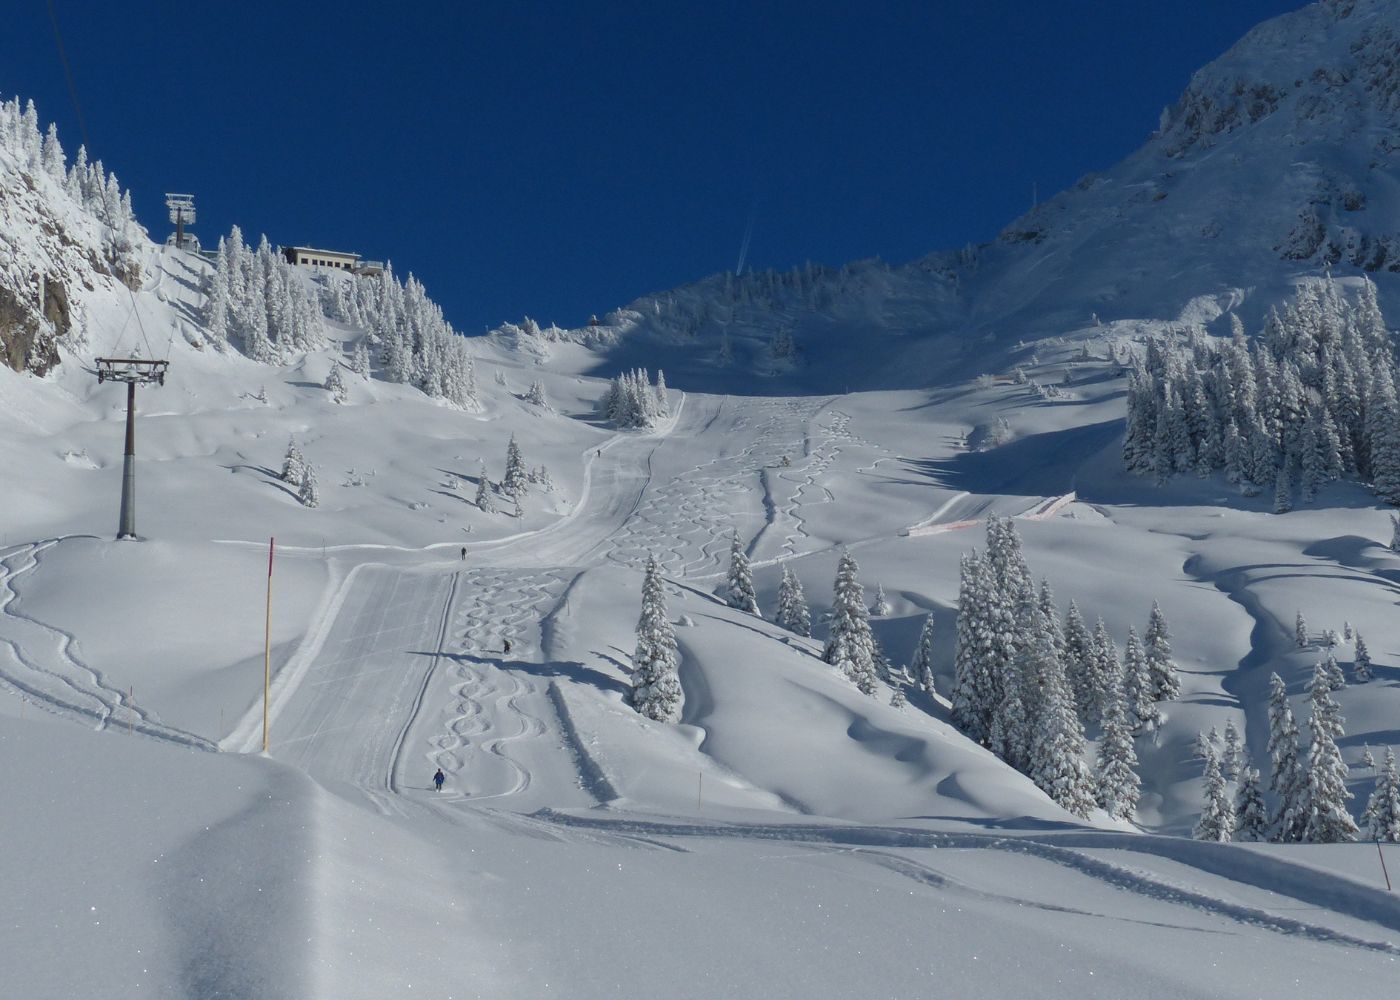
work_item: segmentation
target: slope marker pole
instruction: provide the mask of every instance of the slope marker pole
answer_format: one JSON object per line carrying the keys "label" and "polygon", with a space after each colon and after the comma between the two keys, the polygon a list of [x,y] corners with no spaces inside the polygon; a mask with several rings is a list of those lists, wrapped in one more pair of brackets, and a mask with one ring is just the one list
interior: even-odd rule
{"label": "slope marker pole", "polygon": [[269,749],[269,702],[270,680],[270,640],[271,594],[275,538],[270,536],[265,625],[264,687],[263,710],[263,731],[262,752],[267,753]]}
{"label": "slope marker pole", "polygon": [[1387,890],[1388,892],[1393,891],[1380,842],[1378,838],[1376,843],[1378,854],[1385,879]]}

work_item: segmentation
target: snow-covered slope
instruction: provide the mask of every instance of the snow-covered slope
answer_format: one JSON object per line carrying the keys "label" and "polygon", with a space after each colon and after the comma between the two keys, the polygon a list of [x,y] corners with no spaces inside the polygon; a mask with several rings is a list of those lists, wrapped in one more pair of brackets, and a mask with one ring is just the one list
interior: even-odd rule
{"label": "snow-covered slope", "polygon": [[[0,976],[26,997],[147,996],[734,996],[968,995],[1223,997],[1374,990],[1400,955],[1400,903],[1381,890],[1374,844],[1226,846],[1185,840],[1203,807],[1196,734],[1235,725],[1257,764],[1268,761],[1267,678],[1282,675],[1298,715],[1328,628],[1365,633],[1376,677],[1356,684],[1353,645],[1338,642],[1347,788],[1363,801],[1375,778],[1362,749],[1400,741],[1400,635],[1391,622],[1400,557],[1385,546],[1391,522],[1362,485],[1333,483],[1308,507],[1281,516],[1216,475],[1156,485],[1122,472],[1123,358],[1143,337],[1202,327],[1220,333],[1233,309],[1252,331],[1295,274],[1316,269],[1347,224],[1379,242],[1392,206],[1387,79],[1374,71],[1398,22],[1390,4],[1331,2],[1264,26],[1200,75],[1144,151],[1012,225],[998,244],[895,268],[875,263],[707,281],[642,300],[580,332],[511,328],[475,342],[476,406],[459,406],[393,378],[381,330],[326,318],[322,338],[261,364],[209,334],[211,263],[137,240],[134,293],[102,275],[102,230],[89,209],[0,150],[0,221],[0,239],[29,248],[60,218],[99,251],[44,263],[69,268],[76,335],[56,337],[63,363],[43,376],[0,370],[0,789],[0,921],[17,945],[0,953]],[[951,723],[960,556],[983,543],[991,514],[1013,519],[1030,569],[1120,645],[1160,601],[1183,685],[1158,728],[1134,740],[1144,787],[1132,820],[1071,814]],[[854,556],[866,595],[887,595],[870,626],[895,667],[911,661],[930,616],[936,692],[864,692],[820,656],[841,552]],[[628,703],[643,568],[658,563],[681,657],[679,722],[652,722]],[[85,370],[93,356],[136,349],[170,357],[168,383],[138,390],[138,542],[114,542],[125,396]],[[660,363],[672,388],[653,426],[619,431],[598,414],[606,374]],[[1315,258],[1287,259],[1304,179],[1329,176],[1339,192]],[[479,470],[500,481],[510,440],[553,484],[478,507]],[[785,569],[806,589],[817,637],[796,636],[771,622]],[[722,601],[733,536],[751,561],[761,618]],[[280,475],[290,438],[319,478],[315,507]],[[271,536],[269,753],[263,757],[263,656]],[[370,379],[347,369],[376,340]],[[332,366],[343,366],[344,400],[324,386]]]}
{"label": "snow-covered slope", "polygon": [[1400,267],[1400,93],[1400,7],[1386,0],[1326,0],[1260,25],[1220,58],[1201,70],[1140,149],[1106,171],[1091,174],[1007,225],[996,241],[892,267],[879,261],[713,277],[679,289],[648,295],[603,316],[598,327],[524,335],[518,326],[503,327],[496,337],[544,353],[561,337],[597,346],[584,370],[606,373],[610,365],[661,364],[678,384],[765,393],[924,385],[1003,369],[1019,343],[1086,329],[1097,319],[1208,322],[1232,308],[1256,325],[1297,275],[1330,265],[1337,274],[1369,272],[1393,311]]}

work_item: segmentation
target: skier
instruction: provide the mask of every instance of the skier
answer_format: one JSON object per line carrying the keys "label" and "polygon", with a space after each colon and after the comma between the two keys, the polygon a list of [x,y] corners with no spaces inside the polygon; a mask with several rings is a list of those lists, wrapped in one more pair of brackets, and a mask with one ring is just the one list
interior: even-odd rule
{"label": "skier", "polygon": [[503,638],[503,653],[509,654],[511,650],[512,646],[511,641],[507,638]]}
{"label": "skier", "polygon": [[465,561],[467,557],[467,549],[464,545],[461,549],[461,560]]}
{"label": "skier", "polygon": [[438,768],[435,773],[432,780],[435,786],[435,790],[440,792],[443,786],[445,780],[445,776],[441,768]]}

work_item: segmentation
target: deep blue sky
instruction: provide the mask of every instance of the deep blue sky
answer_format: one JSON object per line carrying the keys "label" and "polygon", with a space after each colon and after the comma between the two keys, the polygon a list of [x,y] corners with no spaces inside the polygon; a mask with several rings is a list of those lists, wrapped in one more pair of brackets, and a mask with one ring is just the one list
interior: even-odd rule
{"label": "deep blue sky", "polygon": [[[92,148],[133,192],[137,212],[158,240],[165,236],[164,190],[193,191],[201,214],[195,231],[210,244],[233,223],[281,242],[354,250],[418,274],[458,328],[470,333],[525,314],[570,325],[640,295],[734,267],[751,210],[755,219],[748,263],[759,268],[880,256],[892,262],[988,239],[1029,206],[1033,182],[1047,196],[1136,149],[1197,68],[1226,49],[1254,23],[1302,5],[1299,0],[1133,2],[1008,0],[838,3],[815,0],[390,2],[198,3],[55,0]],[[7,8],[0,40],[0,94],[34,98],[45,121],[55,120],[71,156],[81,138],[43,1]]]}

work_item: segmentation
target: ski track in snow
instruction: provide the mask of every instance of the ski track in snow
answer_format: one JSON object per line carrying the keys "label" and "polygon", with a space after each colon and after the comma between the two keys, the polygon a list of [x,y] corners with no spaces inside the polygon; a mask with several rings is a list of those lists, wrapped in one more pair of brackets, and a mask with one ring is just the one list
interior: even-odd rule
{"label": "ski track in snow", "polygon": [[[497,664],[496,660],[526,659],[538,653],[538,624],[545,616],[544,605],[556,603],[569,578],[559,571],[519,571],[493,568],[462,572],[462,592],[469,596],[452,607],[443,654],[453,661],[450,668],[452,703],[444,708],[445,724],[429,740],[428,763],[459,779],[453,785],[472,785],[471,798],[480,799],[514,796],[528,789],[534,776],[528,767],[512,754],[513,744],[547,735],[549,729],[543,718],[525,705],[551,705],[539,682]],[[502,652],[505,638],[513,643],[509,654]]]}
{"label": "ski track in snow", "polygon": [[[811,550],[804,509],[809,505],[832,503],[837,498],[819,482],[847,448],[861,447],[887,451],[850,431],[851,416],[833,409],[813,434],[811,424],[836,397],[813,399],[724,400],[726,406],[742,408],[730,428],[730,436],[747,435],[751,440],[740,452],[719,457],[674,477],[663,486],[649,488],[636,510],[608,541],[603,557],[626,567],[639,568],[653,555],[667,575],[700,579],[725,572],[729,541],[745,497],[760,491],[765,521],[746,548],[755,557],[776,549],[776,556],[754,559],[754,566],[768,565]],[[856,471],[868,475],[886,457]]]}
{"label": "ski track in snow", "polygon": [[747,433],[753,439],[740,453],[718,457],[675,477],[659,488],[649,487],[637,509],[608,541],[604,557],[625,567],[640,568],[652,555],[670,576],[691,576],[722,569],[740,499],[755,488],[758,475],[766,468],[780,466],[783,459],[807,451],[807,424],[830,400],[769,399],[756,401],[725,399],[725,404],[743,407],[730,429],[732,437]]}
{"label": "ski track in snow", "polygon": [[[546,809],[533,813],[533,818],[565,826],[601,829],[658,839],[670,837],[727,838],[782,841],[838,849],[925,884],[964,891],[986,898],[1012,899],[966,886],[927,866],[898,855],[869,848],[998,850],[1029,856],[1134,895],[1198,911],[1245,925],[1301,938],[1400,957],[1400,942],[1369,939],[1170,883],[1144,871],[1130,869],[1045,840],[874,826],[761,825],[676,823],[626,819],[615,820],[573,815]],[[1335,877],[1262,854],[1240,859],[1237,848],[1157,837],[1089,833],[1061,838],[1078,842],[1076,846],[1126,849],[1183,862],[1206,874],[1255,886],[1341,916],[1400,932],[1400,899],[1369,887],[1350,885],[1339,892]],[[1219,858],[1204,865],[1191,855],[1220,848]],[[1055,908],[1026,900],[1012,900],[1021,905]],[[1063,907],[1063,912],[1087,912]]]}
{"label": "ski track in snow", "polygon": [[20,598],[19,581],[39,568],[44,553],[64,540],[57,537],[16,547],[0,558],[0,612],[9,622],[5,636],[0,637],[0,645],[11,651],[14,667],[0,657],[0,681],[16,689],[26,700],[59,715],[92,723],[97,730],[124,726],[131,732],[189,747],[214,750],[213,742],[161,723],[134,702],[129,693],[111,686],[101,671],[86,663],[76,650],[76,636],[16,610]]}

